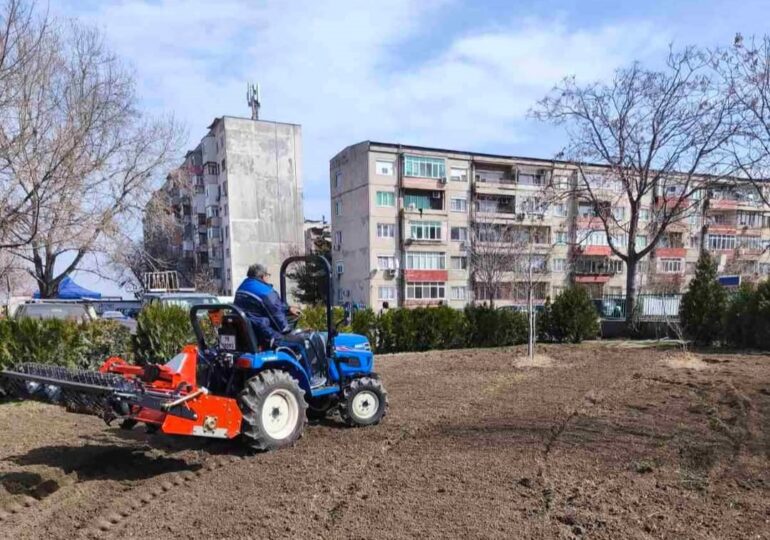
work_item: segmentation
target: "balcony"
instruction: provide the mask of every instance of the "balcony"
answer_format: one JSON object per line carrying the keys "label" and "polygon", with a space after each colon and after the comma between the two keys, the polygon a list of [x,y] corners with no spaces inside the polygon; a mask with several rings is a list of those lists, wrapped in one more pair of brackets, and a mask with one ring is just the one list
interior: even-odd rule
{"label": "balcony", "polygon": [[573,266],[573,271],[576,276],[604,276],[608,278],[622,271],[622,261],[603,256],[599,257],[581,256],[576,259]]}
{"label": "balcony", "polygon": [[427,190],[444,191],[446,188],[447,181],[444,177],[439,179],[433,178],[402,177],[402,188],[407,189]]}
{"label": "balcony", "polygon": [[515,203],[515,196],[498,196],[494,197],[488,196],[478,196],[474,203],[476,213],[485,215],[496,214],[509,218],[516,214]]}
{"label": "balcony", "polygon": [[408,269],[404,271],[404,276],[407,282],[446,282],[448,279],[448,270],[424,270]]}
{"label": "balcony", "polygon": [[687,249],[684,247],[657,247],[654,251],[656,258],[684,258],[686,255]]}
{"label": "balcony", "polygon": [[494,187],[501,186],[507,186],[514,187],[516,183],[515,174],[512,167],[490,167],[486,168],[477,168],[475,172],[475,184],[480,187],[486,185]]}
{"label": "balcony", "polygon": [[404,211],[410,213],[416,213],[421,215],[425,213],[445,213],[444,194],[442,191],[432,191],[408,189],[404,190],[403,199]]}

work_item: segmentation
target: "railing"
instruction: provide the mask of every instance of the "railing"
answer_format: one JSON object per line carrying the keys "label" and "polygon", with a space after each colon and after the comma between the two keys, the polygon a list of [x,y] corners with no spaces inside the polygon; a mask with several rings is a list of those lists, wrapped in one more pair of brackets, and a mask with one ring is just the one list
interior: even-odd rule
{"label": "railing", "polygon": [[[641,320],[678,320],[682,294],[641,294],[636,297],[635,309],[637,317]],[[602,319],[626,319],[627,300],[625,295],[604,295],[600,298],[594,299],[594,304]]]}

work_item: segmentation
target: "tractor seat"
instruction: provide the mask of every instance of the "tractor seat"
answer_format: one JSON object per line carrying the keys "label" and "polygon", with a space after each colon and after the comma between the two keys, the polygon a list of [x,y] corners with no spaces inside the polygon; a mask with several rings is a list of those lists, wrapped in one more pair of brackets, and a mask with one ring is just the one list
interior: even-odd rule
{"label": "tractor seat", "polygon": [[231,314],[225,314],[222,319],[222,323],[219,329],[219,347],[224,351],[229,352],[254,353],[258,351],[252,350],[252,346],[249,337],[248,321],[237,315]]}

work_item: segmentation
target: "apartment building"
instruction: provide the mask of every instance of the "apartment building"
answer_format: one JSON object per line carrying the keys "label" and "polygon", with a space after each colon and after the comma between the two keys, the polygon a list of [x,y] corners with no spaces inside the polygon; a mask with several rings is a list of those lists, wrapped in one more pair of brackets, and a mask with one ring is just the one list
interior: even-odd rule
{"label": "apartment building", "polygon": [[176,267],[183,276],[206,274],[213,278],[214,286],[222,295],[231,295],[246,274],[248,266],[256,262],[264,264],[273,276],[278,276],[281,261],[290,254],[304,251],[302,161],[301,125],[227,116],[215,118],[198,145],[187,153],[181,166],[172,172],[157,195],[163,194],[173,205],[179,233],[171,235],[171,249],[175,256]]}
{"label": "apartment building", "polygon": [[[623,261],[613,255],[608,243],[623,246],[630,240],[620,227],[609,239],[593,206],[576,196],[577,174],[568,162],[486,154],[367,141],[346,148],[330,160],[332,219],[332,252],[336,300],[380,307],[384,301],[393,306],[448,305],[459,308],[472,301],[494,300],[497,305],[524,304],[530,288],[538,304],[574,282],[584,285],[594,297],[625,294],[626,272]],[[693,274],[701,243],[718,258],[720,272],[740,274],[744,280],[755,280],[770,274],[770,260],[766,249],[770,239],[770,218],[752,186],[727,185],[695,196],[709,198],[692,206],[699,210],[670,225],[658,245],[640,264],[636,285],[644,292],[680,292]],[[526,238],[526,254],[501,276],[493,294],[479,281],[480,269],[474,269],[469,252],[480,254],[479,246],[500,244],[503,234],[513,231],[516,238]],[[607,209],[620,224],[630,215],[617,184],[598,166],[591,181],[594,193],[607,199]],[[673,192],[643,202],[639,230],[634,241],[642,249],[655,233],[655,205],[677,194]]]}

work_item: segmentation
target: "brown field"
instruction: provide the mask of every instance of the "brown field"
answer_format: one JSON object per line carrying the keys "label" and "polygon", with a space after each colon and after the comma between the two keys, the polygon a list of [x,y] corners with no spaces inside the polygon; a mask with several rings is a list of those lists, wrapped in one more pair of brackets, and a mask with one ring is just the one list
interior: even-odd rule
{"label": "brown field", "polygon": [[770,538],[770,356],[726,355],[687,357],[660,350],[590,345],[541,347],[535,362],[519,360],[521,349],[474,350],[383,356],[377,361],[390,395],[391,411],[379,427],[347,430],[332,422],[310,426],[297,447],[270,454],[243,456],[235,445],[146,434],[139,428],[129,432],[107,427],[97,418],[69,414],[60,409],[35,403],[0,404],[0,537],[7,538],[382,538]]}

